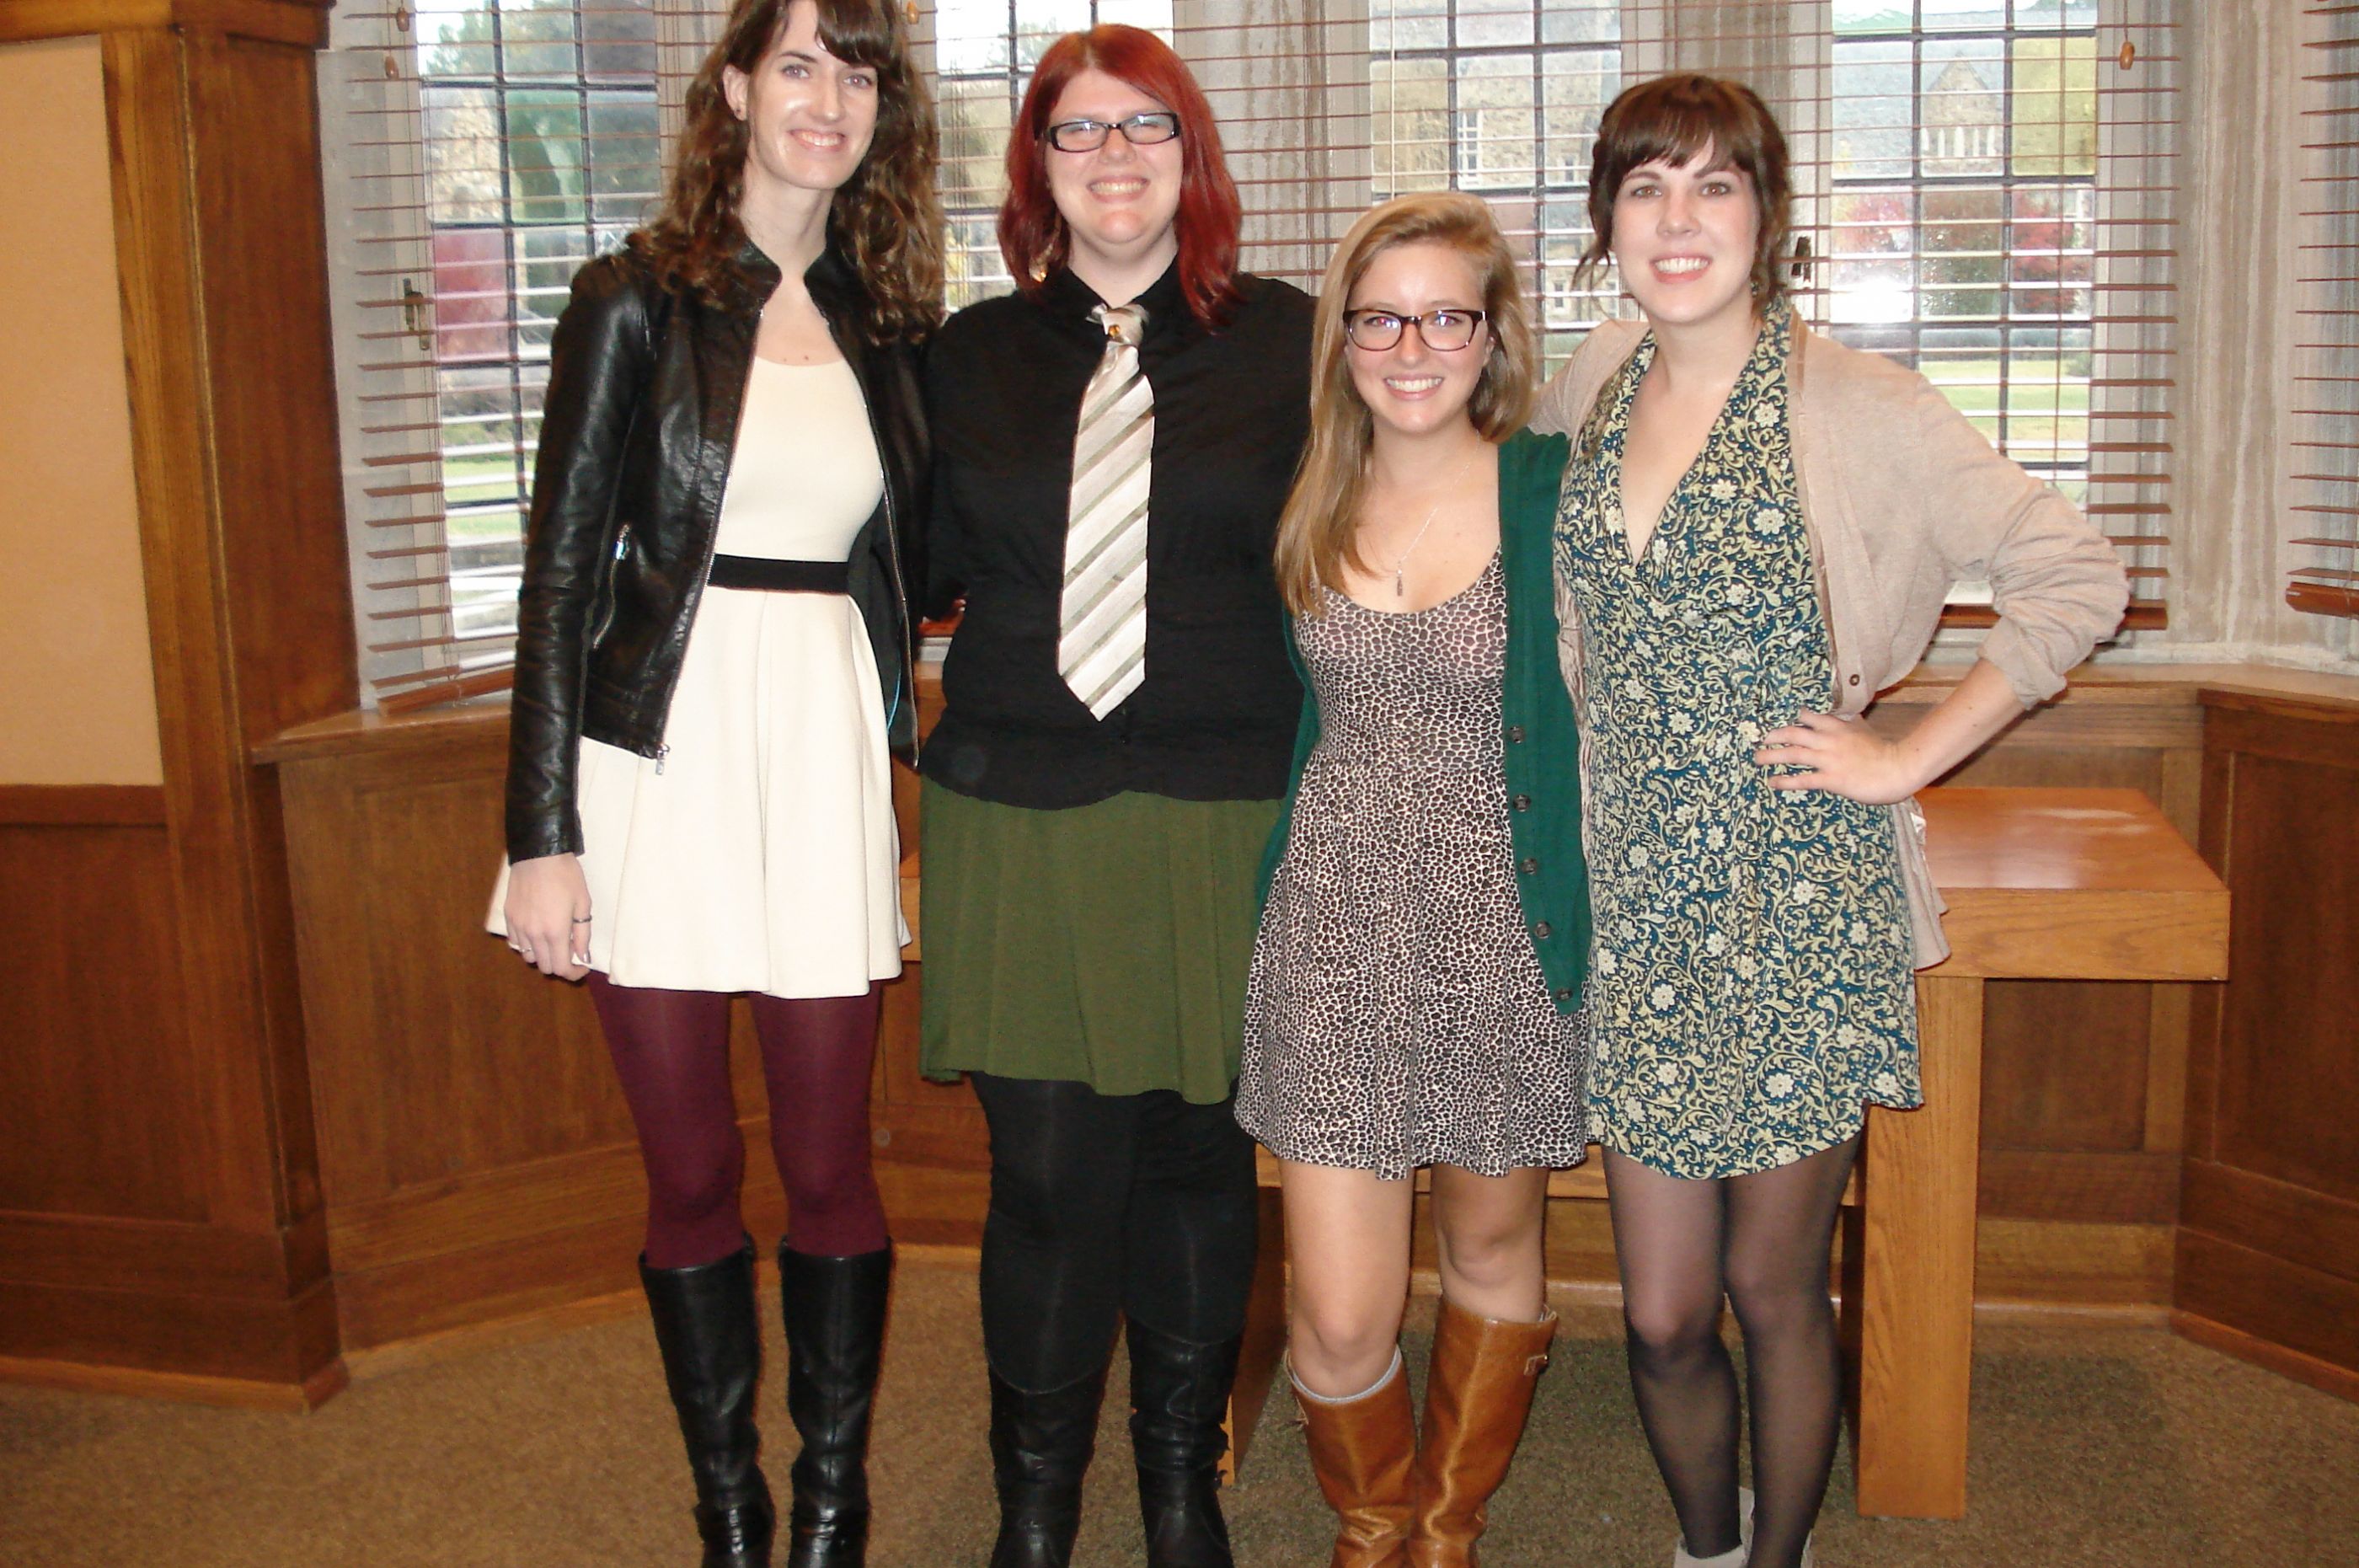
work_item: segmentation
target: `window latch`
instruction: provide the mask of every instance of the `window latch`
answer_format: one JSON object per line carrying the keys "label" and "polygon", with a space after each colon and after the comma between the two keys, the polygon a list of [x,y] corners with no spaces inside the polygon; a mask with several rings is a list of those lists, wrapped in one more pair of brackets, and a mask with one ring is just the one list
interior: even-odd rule
{"label": "window latch", "polygon": [[420,350],[430,354],[433,347],[428,318],[429,299],[417,289],[412,279],[403,278],[401,304],[403,331],[414,335]]}

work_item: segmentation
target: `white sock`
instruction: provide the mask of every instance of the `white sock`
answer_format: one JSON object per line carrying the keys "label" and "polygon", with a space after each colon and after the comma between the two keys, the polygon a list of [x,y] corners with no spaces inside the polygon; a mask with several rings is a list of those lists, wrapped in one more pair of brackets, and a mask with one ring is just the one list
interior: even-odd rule
{"label": "white sock", "polygon": [[1290,1363],[1288,1367],[1289,1380],[1298,1396],[1311,1402],[1323,1405],[1341,1405],[1355,1402],[1371,1395],[1387,1384],[1403,1365],[1402,1354],[1397,1344],[1384,1373],[1368,1388],[1352,1395],[1334,1397],[1321,1395],[1307,1388],[1294,1372]]}

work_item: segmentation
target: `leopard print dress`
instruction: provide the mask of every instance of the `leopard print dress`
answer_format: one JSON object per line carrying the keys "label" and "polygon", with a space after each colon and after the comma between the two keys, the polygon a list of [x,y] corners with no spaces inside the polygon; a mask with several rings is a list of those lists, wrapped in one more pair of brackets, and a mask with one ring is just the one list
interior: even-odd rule
{"label": "leopard print dress", "polygon": [[1288,843],[1262,916],[1248,985],[1236,1112],[1240,1124],[1282,1160],[1366,1170],[1391,1181],[1437,1162],[1495,1177],[1516,1167],[1562,1167],[1585,1154],[1586,1054],[1576,1019],[1556,1010],[1527,932],[1515,883],[1502,749],[1507,596],[1496,556],[1476,582],[1453,598],[1416,614],[1378,613],[1327,590],[1324,614],[1296,618],[1295,631],[1319,707],[1321,732],[1299,785]]}

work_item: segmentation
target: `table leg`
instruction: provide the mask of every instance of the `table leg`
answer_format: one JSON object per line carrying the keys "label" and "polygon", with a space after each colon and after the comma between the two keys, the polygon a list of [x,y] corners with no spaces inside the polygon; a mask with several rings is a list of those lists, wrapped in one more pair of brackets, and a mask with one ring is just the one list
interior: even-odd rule
{"label": "table leg", "polygon": [[1984,981],[1920,975],[1919,1009],[1924,1108],[1911,1112],[1871,1111],[1867,1132],[1857,1485],[1857,1508],[1862,1515],[1952,1519],[1963,1517],[1972,1347]]}

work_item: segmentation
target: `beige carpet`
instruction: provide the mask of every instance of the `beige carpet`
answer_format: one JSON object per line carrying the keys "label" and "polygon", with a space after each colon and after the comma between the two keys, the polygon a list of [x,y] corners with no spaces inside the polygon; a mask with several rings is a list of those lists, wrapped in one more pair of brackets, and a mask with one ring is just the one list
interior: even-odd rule
{"label": "beige carpet", "polygon": [[[0,1388],[0,1562],[11,1568],[274,1568],[292,1564],[414,1568],[685,1568],[696,1561],[680,1459],[645,1320],[636,1316],[365,1380],[310,1417],[275,1416],[37,1390]],[[2359,1565],[2359,1409],[2154,1331],[1986,1330],[1977,1361],[1971,1517],[1957,1524],[1859,1520],[1841,1474],[1819,1534],[1826,1568],[2021,1563],[2047,1568]],[[903,1269],[875,1443],[876,1568],[980,1568],[991,1537],[983,1382],[970,1271],[913,1265]],[[1485,1568],[1662,1568],[1674,1530],[1637,1430],[1614,1341],[1561,1341],[1518,1464],[1494,1508]],[[1330,1537],[1288,1407],[1275,1399],[1229,1512],[1245,1568],[1321,1568]],[[1141,1563],[1116,1381],[1092,1486],[1078,1568]],[[775,1369],[766,1391],[774,1443],[788,1446]]]}

